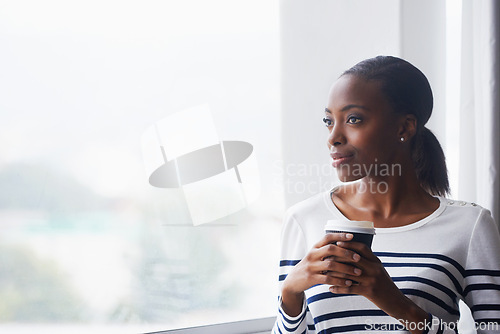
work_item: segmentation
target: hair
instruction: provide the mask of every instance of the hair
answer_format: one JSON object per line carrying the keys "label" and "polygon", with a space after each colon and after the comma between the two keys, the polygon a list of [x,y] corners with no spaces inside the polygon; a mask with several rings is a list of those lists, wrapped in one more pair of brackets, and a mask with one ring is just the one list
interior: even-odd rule
{"label": "hair", "polygon": [[405,60],[391,56],[379,56],[359,62],[340,76],[351,75],[362,78],[368,81],[375,81],[381,84],[381,89],[397,114],[413,114],[417,120],[417,129],[411,143],[411,154],[417,178],[424,189],[430,194],[444,196],[450,191],[447,171],[444,153],[440,144],[435,136],[425,125],[431,115],[433,106],[433,94],[428,80],[420,70]]}

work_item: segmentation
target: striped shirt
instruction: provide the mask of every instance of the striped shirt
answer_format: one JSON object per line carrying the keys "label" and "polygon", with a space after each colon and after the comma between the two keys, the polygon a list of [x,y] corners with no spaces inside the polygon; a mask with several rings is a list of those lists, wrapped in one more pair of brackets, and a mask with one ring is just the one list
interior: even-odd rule
{"label": "striped shirt", "polygon": [[[405,226],[390,228],[377,228],[372,247],[374,254],[378,256],[394,282],[405,295],[430,314],[425,329],[429,333],[456,333],[458,320],[460,316],[458,302],[462,299],[471,309],[478,333],[500,333],[500,237],[498,229],[489,211],[473,203],[454,201],[439,197],[440,207],[430,215],[419,221]],[[273,333],[371,333],[375,331],[394,333],[409,333],[399,321],[389,316],[366,298],[358,295],[340,295],[329,292],[329,285],[317,285],[306,290],[302,313],[296,317],[289,317],[280,306]],[[281,256],[279,277],[280,287],[289,272],[324,235],[324,226],[329,219],[346,219],[331,200],[329,191],[317,195],[295,205],[287,211],[282,232]]]}

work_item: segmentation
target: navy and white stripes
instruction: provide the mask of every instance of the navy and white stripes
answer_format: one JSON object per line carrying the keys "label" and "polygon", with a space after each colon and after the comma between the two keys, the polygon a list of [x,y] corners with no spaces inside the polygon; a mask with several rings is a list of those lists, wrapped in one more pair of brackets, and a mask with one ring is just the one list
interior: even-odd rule
{"label": "navy and white stripes", "polygon": [[[377,229],[372,248],[375,254],[381,261],[395,284],[405,295],[431,315],[425,329],[429,334],[446,333],[456,333],[459,316],[458,301],[463,300],[470,307],[478,333],[500,333],[500,234],[488,211],[478,206],[467,205],[453,206],[446,199],[440,198],[440,208],[426,219],[410,225],[396,228]],[[273,333],[371,333],[375,331],[391,333],[409,333],[403,323],[389,316],[366,298],[356,295],[339,295],[331,293],[326,285],[316,285],[305,291],[306,299],[299,317],[291,318],[280,308]],[[290,271],[322,237],[324,222],[335,217],[342,218],[341,213],[327,200],[318,195],[289,209],[283,229],[282,250],[278,280],[280,287]]]}

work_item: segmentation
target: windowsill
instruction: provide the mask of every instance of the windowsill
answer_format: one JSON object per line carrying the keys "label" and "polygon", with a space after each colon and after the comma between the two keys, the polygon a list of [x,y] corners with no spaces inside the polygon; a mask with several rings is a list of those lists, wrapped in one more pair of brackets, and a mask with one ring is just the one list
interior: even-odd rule
{"label": "windowsill", "polygon": [[148,333],[149,334],[257,334],[270,333],[275,321],[275,317],[267,317],[269,318],[264,318],[241,321],[212,325],[195,327]]}

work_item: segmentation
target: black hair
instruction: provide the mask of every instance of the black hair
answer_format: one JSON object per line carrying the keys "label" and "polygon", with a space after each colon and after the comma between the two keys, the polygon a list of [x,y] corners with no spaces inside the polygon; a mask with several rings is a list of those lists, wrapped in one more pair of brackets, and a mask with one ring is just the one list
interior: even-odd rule
{"label": "black hair", "polygon": [[395,112],[399,114],[413,114],[417,120],[417,131],[411,142],[412,158],[417,177],[422,187],[429,193],[434,195],[445,196],[450,190],[444,153],[439,142],[433,133],[424,126],[431,116],[433,105],[433,94],[428,80],[420,70],[405,60],[391,56],[377,56],[377,57],[364,60],[345,71],[342,75],[351,75],[380,83],[382,91],[391,104]]}

